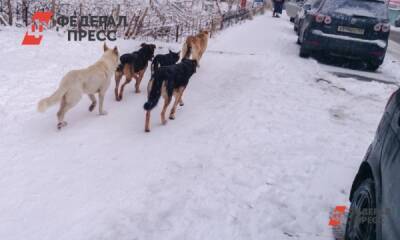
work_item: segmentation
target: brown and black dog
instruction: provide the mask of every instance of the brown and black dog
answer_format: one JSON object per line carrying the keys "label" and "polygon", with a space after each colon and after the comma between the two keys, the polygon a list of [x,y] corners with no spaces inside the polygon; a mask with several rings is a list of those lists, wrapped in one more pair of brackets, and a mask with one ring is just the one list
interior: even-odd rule
{"label": "brown and black dog", "polygon": [[[120,57],[120,61],[121,63],[118,67],[115,73],[115,79],[116,83],[115,90],[115,96],[117,101],[121,101],[123,97],[124,87],[131,82],[132,78],[135,78],[136,82],[135,87],[135,92],[140,94],[140,84],[142,80],[148,65],[148,62],[152,60],[154,56],[154,52],[156,48],[156,45],[143,43],[141,45],[141,49],[137,51],[130,54],[125,54]],[[119,90],[120,81],[124,75],[126,78],[126,80]]]}
{"label": "brown and black dog", "polygon": [[175,97],[175,101],[171,110],[169,118],[174,121],[175,117],[176,111],[179,103],[192,75],[196,72],[197,64],[196,60],[183,59],[180,63],[168,66],[164,66],[157,69],[154,75],[154,79],[149,87],[149,93],[147,102],[143,105],[146,112],[145,127],[145,132],[150,132],[150,114],[151,110],[155,108],[161,96],[163,96],[164,100],[164,105],[161,114],[161,120],[162,124],[166,124],[167,122],[165,115],[168,107],[174,95]]}
{"label": "brown and black dog", "polygon": [[184,59],[184,58],[189,59],[192,55],[192,59],[196,60],[199,67],[200,60],[202,57],[208,46],[209,32],[205,30],[206,31],[201,31],[200,33],[195,36],[188,36],[183,46],[181,53],[181,58]]}

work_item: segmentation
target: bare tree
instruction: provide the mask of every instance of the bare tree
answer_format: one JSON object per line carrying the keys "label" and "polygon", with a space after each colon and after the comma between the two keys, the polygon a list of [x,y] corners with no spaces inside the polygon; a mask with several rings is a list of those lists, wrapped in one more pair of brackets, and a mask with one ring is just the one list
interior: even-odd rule
{"label": "bare tree", "polygon": [[11,0],[7,0],[8,14],[8,21],[10,26],[13,25],[13,14]]}
{"label": "bare tree", "polygon": [[28,4],[28,0],[22,0],[22,15],[23,21],[25,24],[25,26],[28,26],[29,22],[28,24],[28,10],[29,6]]}
{"label": "bare tree", "polygon": [[53,13],[52,20],[52,27],[56,26],[56,0],[52,0],[51,3],[51,12]]}

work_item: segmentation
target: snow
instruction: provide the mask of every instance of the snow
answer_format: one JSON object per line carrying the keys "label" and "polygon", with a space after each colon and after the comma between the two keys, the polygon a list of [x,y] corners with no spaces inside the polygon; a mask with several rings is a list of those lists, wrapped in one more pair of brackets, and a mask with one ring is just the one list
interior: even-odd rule
{"label": "snow", "polygon": [[359,9],[355,8],[340,8],[335,10],[336,13],[340,13],[346,15],[353,16],[353,15],[366,17],[375,18],[376,14],[373,12],[372,11],[360,8]]}
{"label": "snow", "polygon": [[[20,46],[24,31],[5,28],[0,33],[1,80],[0,97],[0,190],[0,239],[15,240],[59,240],[206,239],[330,239],[332,234],[328,224],[329,213],[334,206],[346,204],[353,178],[368,146],[371,141],[387,100],[396,87],[380,83],[337,78],[324,70],[316,61],[299,59],[296,38],[288,19],[276,19],[267,14],[227,30],[210,40],[209,51],[205,54],[200,68],[189,84],[185,97],[185,106],[179,109],[176,120],[162,127],[159,123],[160,106],[153,111],[151,134],[144,133],[144,113],[142,108],[146,94],[135,95],[131,84],[122,103],[115,102],[110,88],[105,103],[109,116],[103,117],[88,112],[89,100],[84,97],[79,105],[66,115],[69,126],[60,132],[56,130],[56,107],[43,114],[36,113],[36,102],[54,91],[62,76],[71,69],[88,66],[101,56],[101,43],[77,42],[66,42],[66,37],[46,31],[42,46]],[[121,41],[116,42],[122,53],[136,50],[141,42]],[[158,43],[157,53],[180,49],[178,44]],[[398,65],[388,61],[383,67],[383,71]],[[149,77],[147,72],[142,88],[143,93]]]}

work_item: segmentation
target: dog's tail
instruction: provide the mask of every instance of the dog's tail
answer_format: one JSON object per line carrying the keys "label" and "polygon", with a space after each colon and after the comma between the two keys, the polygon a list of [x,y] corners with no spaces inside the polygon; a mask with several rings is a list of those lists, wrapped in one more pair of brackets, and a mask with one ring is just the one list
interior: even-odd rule
{"label": "dog's tail", "polygon": [[191,54],[192,48],[190,40],[190,37],[188,37],[183,45],[181,53],[181,59],[187,59],[189,58]]}
{"label": "dog's tail", "polygon": [[151,78],[153,81],[154,77],[155,72],[157,72],[161,65],[160,66],[160,61],[158,57],[156,56],[153,60],[151,66]]}
{"label": "dog's tail", "polygon": [[60,101],[61,101],[62,97],[66,94],[67,90],[65,88],[61,87],[59,87],[50,97],[40,100],[37,107],[38,112],[45,112],[47,109],[48,108]]}
{"label": "dog's tail", "polygon": [[154,74],[154,78],[152,86],[150,90],[150,91],[147,102],[144,105],[144,109],[147,111],[149,111],[156,107],[161,96],[162,86],[163,82],[163,78],[160,73],[159,71]]}

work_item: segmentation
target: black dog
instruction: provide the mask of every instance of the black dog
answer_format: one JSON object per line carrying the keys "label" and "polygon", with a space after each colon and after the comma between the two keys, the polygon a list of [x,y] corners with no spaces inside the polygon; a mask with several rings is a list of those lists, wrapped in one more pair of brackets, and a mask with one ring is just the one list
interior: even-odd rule
{"label": "black dog", "polygon": [[179,61],[180,56],[180,52],[175,53],[170,50],[168,54],[161,55],[161,54],[155,56],[152,62],[151,69],[152,77],[156,71],[161,67],[163,66],[167,66],[172,65]]}
{"label": "black dog", "polygon": [[175,119],[175,114],[177,106],[181,99],[183,93],[187,86],[192,75],[196,72],[197,62],[196,60],[183,59],[180,63],[173,65],[169,66],[161,67],[155,72],[154,76],[154,80],[150,87],[150,92],[148,97],[148,101],[144,105],[144,109],[146,110],[145,131],[148,132],[150,131],[150,113],[152,109],[156,106],[162,94],[165,102],[161,113],[161,120],[163,124],[166,124],[165,114],[166,110],[170,103],[173,95],[175,96],[175,101],[173,106],[171,110],[170,117],[171,120]]}
{"label": "black dog", "polygon": [[155,56],[152,62],[151,67],[151,77],[149,81],[147,91],[148,89],[148,95],[150,92],[150,88],[154,79],[154,74],[160,67],[165,66],[169,66],[175,64],[179,61],[180,56],[180,52],[174,53],[176,52],[169,51],[169,53],[167,54],[162,55],[160,54]]}
{"label": "black dog", "polygon": [[[140,93],[140,84],[142,80],[148,65],[148,62],[152,60],[154,56],[154,52],[156,47],[154,44],[149,44],[141,43],[141,49],[137,51],[130,54],[125,54],[120,57],[121,64],[118,67],[115,73],[115,79],[116,83],[115,92],[115,96],[117,101],[121,101],[123,97],[123,92],[126,85],[129,84],[133,77],[136,81],[135,87],[136,93]],[[124,83],[119,92],[119,87],[120,81],[125,74],[126,79],[125,83]]]}

